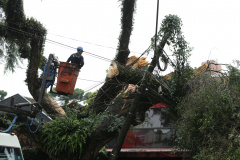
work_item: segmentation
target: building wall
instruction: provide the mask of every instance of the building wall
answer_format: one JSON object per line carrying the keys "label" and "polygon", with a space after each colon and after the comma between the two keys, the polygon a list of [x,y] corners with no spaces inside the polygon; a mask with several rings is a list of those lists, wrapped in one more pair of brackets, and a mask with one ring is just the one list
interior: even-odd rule
{"label": "building wall", "polygon": [[216,62],[217,61],[211,60],[210,61],[204,62],[202,62],[202,65],[207,64],[208,64],[209,70],[212,70],[214,72],[221,72],[222,69],[220,64],[219,66]]}

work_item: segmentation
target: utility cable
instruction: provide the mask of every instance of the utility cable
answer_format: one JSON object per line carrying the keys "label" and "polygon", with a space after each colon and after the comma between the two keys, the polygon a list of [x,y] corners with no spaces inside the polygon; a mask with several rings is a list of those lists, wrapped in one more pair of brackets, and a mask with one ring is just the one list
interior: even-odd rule
{"label": "utility cable", "polygon": [[13,120],[11,124],[8,128],[9,129],[4,130],[6,131],[0,130],[0,132],[5,133],[9,132],[10,128],[11,129],[15,122],[18,117],[18,115],[16,115]]}
{"label": "utility cable", "polygon": [[37,132],[41,124],[42,116],[42,109],[40,109],[40,113],[39,122],[37,128],[33,131],[31,130],[30,125],[33,123],[34,119],[34,117],[31,123],[31,124],[30,123],[29,125],[29,121],[28,118],[26,118],[27,126],[30,132],[34,134],[35,133]]}
{"label": "utility cable", "polygon": [[[78,41],[84,43],[93,45],[105,48],[114,49],[116,50],[118,48],[107,46],[106,46],[98,44],[85,41],[79,40],[72,38],[56,34],[50,33],[48,31],[47,35],[48,34],[56,36],[67,39],[75,41]],[[13,22],[7,21],[5,21],[16,25],[20,25],[18,24]],[[27,27],[27,28],[38,31],[39,30],[35,30],[37,29],[31,27]],[[131,51],[132,53],[141,54],[140,52]],[[47,31],[50,29],[46,29]]]}
{"label": "utility cable", "polygon": [[[97,100],[94,100],[96,101],[92,104],[94,105],[98,104],[95,102],[98,101],[98,99],[100,99],[103,95],[104,97],[104,94],[103,94],[99,97],[98,98]],[[116,85],[115,87],[111,88],[112,91],[114,89],[120,86]],[[105,92],[105,91],[103,91],[105,94],[106,95],[108,96],[107,92],[106,94]],[[140,83],[142,81],[140,80],[138,83]],[[108,92],[110,92],[110,90],[106,91]],[[130,80],[125,81],[128,82]],[[118,82],[118,83],[122,85],[122,84]],[[134,76],[131,78],[132,79]],[[108,95],[110,96],[112,95]],[[110,101],[112,101],[111,99]],[[136,76],[136,75],[135,74],[135,76]]]}
{"label": "utility cable", "polygon": [[[102,83],[105,81],[98,81],[86,79],[81,78],[77,78],[77,79],[85,81],[96,82]],[[14,67],[16,68],[23,69],[27,69],[29,68],[25,68],[18,66]],[[43,73],[43,71],[38,69],[38,73],[40,74]],[[0,63],[0,65],[4,65],[7,63],[3,64],[5,63]],[[30,69],[28,70],[35,71],[35,69],[34,69]],[[57,75],[56,77],[58,77]],[[42,73],[40,73],[40,72],[41,72]]]}
{"label": "utility cable", "polygon": [[[117,48],[104,46],[103,45],[95,44],[90,42],[82,41],[67,37],[59,35],[53,34],[51,35],[53,35],[69,39],[82,42],[85,43],[86,43],[102,47],[114,49],[118,49]],[[51,43],[56,45],[57,44],[61,46],[63,46],[63,45],[68,48],[70,47],[71,48],[75,49],[75,48],[61,43],[53,41],[53,40],[46,39],[48,43]],[[175,68],[176,65],[173,62],[169,57],[167,53],[162,49],[164,48],[160,48],[163,50],[167,57],[167,59],[169,59],[172,66]],[[89,52],[84,51],[87,53],[91,56],[94,56],[94,54]],[[103,58],[102,60],[111,61],[111,60],[104,57]],[[13,22],[7,21],[5,21],[13,24],[20,25],[18,24]],[[140,54],[142,53],[132,51],[132,53],[135,53]],[[29,28],[37,31],[37,30],[31,27],[27,27]],[[98,58],[99,57],[97,54],[95,58]],[[8,27],[4,25],[3,25],[1,26]],[[155,48],[156,46],[156,41],[155,43]],[[36,37],[35,34],[34,37]],[[50,34],[52,33],[47,33]],[[22,32],[24,32],[23,30]]]}
{"label": "utility cable", "polygon": [[[43,40],[43,38],[39,36],[34,35],[30,33],[24,31],[11,27],[10,27],[0,24],[2,26],[10,30],[18,33],[27,35],[33,38],[34,38],[38,39]],[[100,56],[89,52],[87,51],[83,51],[88,55],[93,57],[96,58],[110,62],[112,61],[112,60],[105,57]],[[61,45],[68,48],[75,49],[77,48],[58,42],[48,39],[45,38],[45,41],[48,42],[55,44]]]}

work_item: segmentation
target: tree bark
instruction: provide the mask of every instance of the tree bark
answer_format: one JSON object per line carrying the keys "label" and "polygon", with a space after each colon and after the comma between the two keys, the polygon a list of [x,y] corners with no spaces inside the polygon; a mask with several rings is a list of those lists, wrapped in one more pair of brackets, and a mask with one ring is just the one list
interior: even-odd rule
{"label": "tree bark", "polygon": [[[41,55],[43,40],[36,39],[32,39],[30,45],[31,43],[31,52],[29,60],[29,64],[27,72],[27,82],[29,91],[35,100],[38,101],[38,99],[40,92],[41,83],[41,79],[38,79],[38,67],[40,63]],[[42,107],[48,114],[52,116],[53,120],[56,116],[62,115],[65,115],[65,111],[56,103],[56,101],[51,98],[47,93],[45,93],[43,99]]]}
{"label": "tree bark", "polygon": [[[125,65],[130,52],[128,48],[133,24],[133,16],[136,2],[134,1],[136,0],[126,0],[122,1],[122,9],[121,28],[122,30],[120,35],[119,40],[118,52],[116,56],[116,62],[117,60],[120,64]],[[109,104],[111,100],[115,98],[117,95],[122,89],[122,83],[119,83],[118,79],[114,78],[112,79],[107,79],[104,85],[100,88],[92,106],[93,110],[97,113],[104,111],[106,104]],[[111,94],[108,94],[109,90]]]}
{"label": "tree bark", "polygon": [[139,88],[138,93],[134,99],[134,101],[129,110],[129,112],[122,127],[121,131],[118,136],[116,143],[112,151],[110,158],[110,160],[116,160],[119,154],[125,138],[132,122],[134,120],[136,112],[138,112],[142,110],[137,109],[139,105],[139,101],[140,101],[143,94],[146,90],[148,82],[155,67],[160,56],[163,52],[164,51],[162,51],[170,35],[168,34],[167,34],[163,36],[163,38],[158,47],[159,48],[157,52],[156,48],[155,51],[154,56],[149,67],[147,71],[151,74],[147,74],[147,72],[145,72],[143,79]]}
{"label": "tree bark", "polygon": [[128,48],[130,40],[131,32],[132,32],[133,20],[133,16],[136,2],[134,1],[136,0],[125,0],[123,1],[122,2],[122,11],[121,24],[121,28],[122,30],[119,38],[119,42],[118,53],[116,57],[116,59],[120,64],[125,65],[128,57],[130,53],[129,49]]}
{"label": "tree bark", "polygon": [[122,127],[121,131],[118,136],[116,143],[113,149],[110,157],[109,160],[116,160],[120,152],[122,146],[124,142],[124,140],[131,125],[136,113],[137,107],[139,106],[139,102],[141,99],[143,93],[146,88],[146,75],[145,73],[143,81],[140,86],[138,91],[137,92],[136,97],[135,97],[133,102],[129,110],[128,114]]}
{"label": "tree bark", "polygon": [[116,96],[121,90],[122,88],[122,84],[118,81],[115,79],[107,79],[103,86],[100,88],[97,94],[95,99],[94,100],[92,107],[95,113],[97,113],[97,114],[104,111],[106,108]]}

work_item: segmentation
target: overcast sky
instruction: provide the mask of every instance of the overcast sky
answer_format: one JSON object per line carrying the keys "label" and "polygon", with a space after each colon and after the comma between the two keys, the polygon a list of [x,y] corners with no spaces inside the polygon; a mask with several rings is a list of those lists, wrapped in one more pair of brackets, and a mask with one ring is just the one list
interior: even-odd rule
{"label": "overcast sky", "polygon": [[[40,0],[24,0],[24,8],[26,16],[35,18],[45,26],[48,32],[44,53],[47,58],[50,53],[54,53],[61,61],[66,61],[69,56],[76,51],[77,46],[82,46],[85,51],[97,55],[111,59],[115,57],[120,29],[120,19],[121,15],[120,8],[120,2],[117,0]],[[182,19],[183,27],[182,29],[186,39],[193,48],[190,59],[190,63],[192,67],[199,67],[203,61],[215,59],[218,63],[230,63],[235,59],[240,59],[239,53],[240,35],[240,0],[191,0],[171,0],[165,1],[159,0],[159,26],[164,17],[169,14],[173,14],[177,15]],[[138,0],[135,16],[134,27],[131,38],[130,47],[131,55],[139,56],[150,44],[150,39],[155,33],[156,10],[157,0]],[[87,91],[104,80],[108,68],[111,63],[107,60],[103,60],[94,57],[84,52],[85,65],[80,72],[76,87]],[[8,92],[8,97],[17,93],[19,93],[25,96],[30,96],[27,87],[24,82],[27,64],[25,60],[20,66],[22,68],[17,68],[15,73],[2,74],[4,65],[0,64],[1,79],[0,90],[4,90]],[[151,60],[152,55],[148,55],[148,60]],[[172,71],[171,67],[168,71]],[[94,88],[91,92],[98,88]],[[169,56],[172,53],[168,52]]]}

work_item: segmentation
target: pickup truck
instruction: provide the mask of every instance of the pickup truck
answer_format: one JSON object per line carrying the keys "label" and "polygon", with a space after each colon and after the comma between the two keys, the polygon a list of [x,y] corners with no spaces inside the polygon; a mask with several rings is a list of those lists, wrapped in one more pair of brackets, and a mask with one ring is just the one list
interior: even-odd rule
{"label": "pickup truck", "polygon": [[24,160],[22,153],[21,147],[17,136],[13,134],[7,133],[0,133],[0,160]]}

